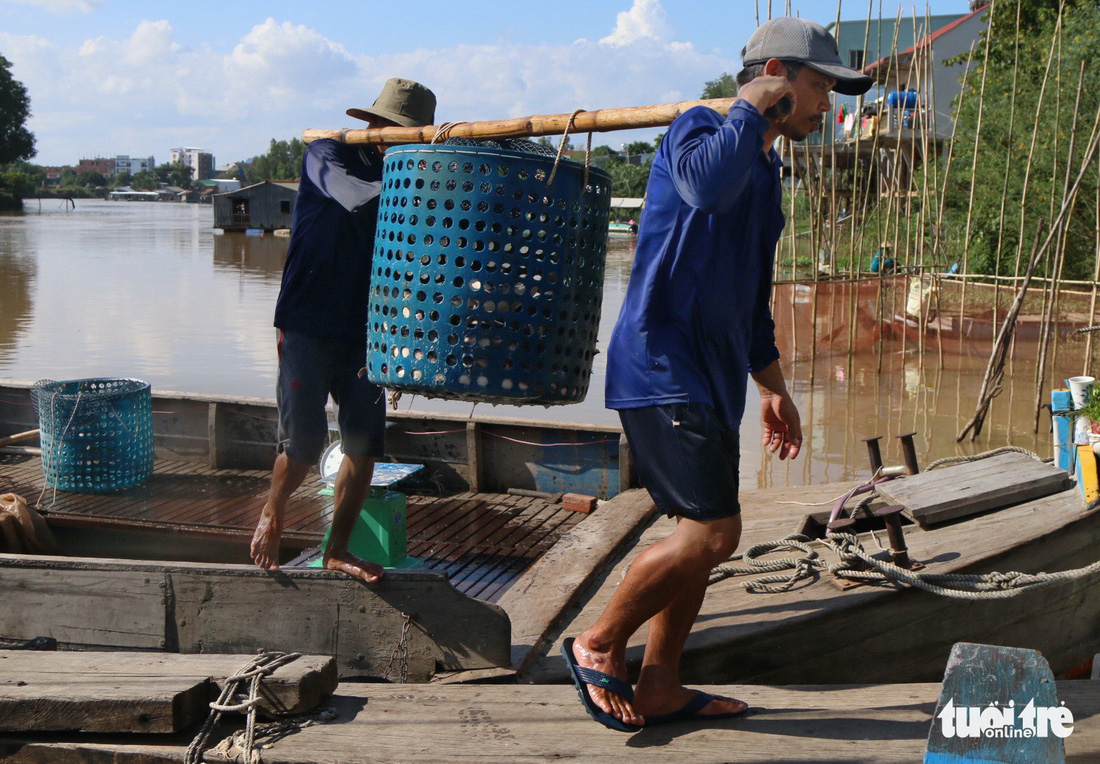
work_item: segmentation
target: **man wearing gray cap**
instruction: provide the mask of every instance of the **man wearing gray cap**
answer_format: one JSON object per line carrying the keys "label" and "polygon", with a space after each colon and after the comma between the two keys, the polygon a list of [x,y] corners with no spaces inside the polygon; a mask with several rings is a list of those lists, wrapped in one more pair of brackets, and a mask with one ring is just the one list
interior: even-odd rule
{"label": "man wearing gray cap", "polygon": [[[267,571],[277,570],[287,500],[322,454],[329,433],[325,405],[330,394],[336,404],[343,456],[335,482],[332,528],[323,557],[324,566],[372,583],[383,577],[383,567],[354,556],[347,550],[351,533],[370,486],[375,458],[384,455],[385,401],[382,389],[358,375],[366,359],[366,329],[373,245],[382,183],[382,147],[349,145],[326,138],[307,145],[292,218],[291,233],[274,323],[278,330],[279,373],[276,391],[279,411],[278,448],[269,498],[262,510],[251,544],[252,561]],[[372,107],[347,109],[347,115],[367,121],[369,127],[431,125],[437,99],[429,89],[408,79],[388,79]]]}
{"label": "man wearing gray cap", "polygon": [[[605,400],[618,411],[641,479],[660,511],[676,518],[676,530],[638,556],[595,625],[563,644],[562,651],[587,712],[604,725],[624,732],[673,721],[710,721],[746,713],[746,703],[685,688],[679,680],[680,657],[704,596],[710,570],[733,554],[740,540],[741,522],[738,498],[738,435],[750,374],[760,390],[763,444],[780,458],[795,458],[803,443],[799,414],[784,383],[769,305],[775,247],[785,223],[781,208],[780,159],[771,146],[780,135],[799,141],[820,127],[830,106],[830,91],[859,95],[870,87],[871,79],[841,65],[835,40],[821,25],[803,19],[783,17],[762,25],[745,45],[738,97],[726,118],[704,106],[687,111],[669,127],[652,166],[629,286],[609,345]],[[636,687],[629,685],[625,656],[628,639],[648,620],[649,635]]]}

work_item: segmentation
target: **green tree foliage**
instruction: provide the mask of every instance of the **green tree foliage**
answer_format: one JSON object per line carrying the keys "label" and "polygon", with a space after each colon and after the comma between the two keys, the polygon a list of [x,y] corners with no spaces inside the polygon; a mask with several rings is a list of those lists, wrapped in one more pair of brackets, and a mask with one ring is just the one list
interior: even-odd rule
{"label": "green tree foliage", "polygon": [[299,177],[305,148],[305,144],[296,137],[288,141],[279,141],[271,139],[269,150],[267,154],[253,158],[251,163],[244,165],[245,183],[252,184],[267,180],[293,180]]}
{"label": "green tree foliage", "polygon": [[[1100,43],[1100,9],[1094,0],[1067,1],[1060,41],[1040,109],[1039,95],[1056,26],[1058,1],[1022,0],[1021,25],[1029,32],[1016,35],[1016,3],[999,3],[993,23],[980,136],[977,131],[979,99],[983,70],[981,63],[972,66],[957,115],[950,183],[946,189],[946,228],[964,231],[973,182],[973,219],[970,230],[969,267],[972,272],[1015,274],[1018,249],[1029,255],[1040,220],[1051,223],[1061,206],[1068,163],[1072,179],[1076,176],[1100,100],[1100,67],[1091,62]],[[1091,278],[1095,251],[1095,213],[1096,173],[1088,173],[1079,192],[1077,210],[1068,233],[1064,277]],[[1086,65],[1073,158],[1069,155],[1078,77],[1082,60]],[[1015,81],[1015,116],[1011,135],[1009,129],[1017,45],[1019,68]],[[1032,170],[1025,189],[1025,170],[1033,139],[1035,144]],[[977,151],[978,158],[973,177],[969,174]],[[1021,231],[1021,208],[1025,216]]]}
{"label": "green tree foliage", "polygon": [[147,170],[143,170],[133,175],[130,185],[131,189],[144,191],[155,190],[159,187],[159,178],[154,172]]}
{"label": "green tree foliage", "polygon": [[738,87],[735,77],[727,73],[723,73],[720,77],[705,83],[701,96],[702,99],[711,99],[735,97],[738,91]]}
{"label": "green tree foliage", "polygon": [[128,186],[132,184],[133,176],[129,171],[123,171],[114,176],[112,184],[115,187]]}
{"label": "green tree foliage", "polygon": [[[25,123],[30,115],[30,101],[24,85],[13,78],[10,73],[11,63],[0,55],[0,166],[31,158],[36,154],[34,135],[26,129]],[[19,209],[27,180],[22,174],[6,174],[0,181],[0,209]]]}
{"label": "green tree foliage", "polygon": [[24,85],[13,78],[10,73],[11,63],[0,55],[0,165],[32,158],[36,153],[34,136],[26,129],[25,124],[30,115],[30,101]]}
{"label": "green tree foliage", "polygon": [[168,185],[186,188],[190,186],[193,174],[193,170],[190,166],[180,162],[161,164],[154,169],[154,173],[159,181]]}
{"label": "green tree foliage", "polygon": [[106,185],[106,178],[100,173],[93,171],[84,171],[77,174],[76,179],[76,184],[82,187],[93,187],[98,188]]}
{"label": "green tree foliage", "polygon": [[[24,198],[33,196],[36,188],[32,181],[26,174],[17,172],[4,172],[0,174],[0,196],[4,194],[4,189],[8,190],[14,200],[18,201]],[[0,205],[0,209],[4,208]]]}
{"label": "green tree foliage", "polygon": [[655,153],[657,147],[651,143],[643,141],[634,141],[625,145],[623,153],[629,156],[641,156]]}

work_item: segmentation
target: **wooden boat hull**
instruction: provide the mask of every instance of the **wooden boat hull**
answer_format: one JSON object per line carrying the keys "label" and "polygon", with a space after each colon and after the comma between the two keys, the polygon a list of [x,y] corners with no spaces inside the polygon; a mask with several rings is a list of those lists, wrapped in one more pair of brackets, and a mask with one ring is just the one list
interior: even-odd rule
{"label": "wooden boat hull", "polygon": [[[24,499],[42,498],[67,557],[0,556],[0,640],[23,641],[40,636],[55,637],[63,648],[155,650],[186,653],[253,652],[260,648],[335,655],[340,675],[424,681],[440,673],[508,668],[512,635],[509,618],[500,607],[460,592],[445,573],[428,570],[393,570],[380,585],[367,586],[321,570],[283,568],[276,576],[229,560],[247,562],[251,531],[270,478],[277,411],[273,401],[154,392],[154,436],[157,460],[168,470],[122,496],[50,495],[39,483],[23,480]],[[615,496],[631,478],[618,429],[489,417],[476,420],[446,415],[391,414],[387,439],[391,458],[429,466],[433,488],[450,489],[427,512],[426,527],[456,525],[456,538],[431,536],[426,542],[459,578],[484,574],[487,593],[501,587],[545,545],[564,511],[541,498],[497,497],[486,510],[470,507],[514,487],[543,495],[571,491],[602,497]],[[29,430],[36,422],[27,383],[0,384],[0,435]],[[302,486],[309,527],[284,530],[284,551],[295,553],[320,544],[326,502],[316,498],[317,486]],[[19,465],[0,456],[0,474],[24,474]]]}
{"label": "wooden boat hull", "polygon": [[[425,464],[446,490],[503,493],[512,488],[554,493],[568,490],[607,499],[638,484],[635,474],[620,467],[629,460],[620,427],[487,416],[474,417],[401,411],[387,413],[386,454],[395,461]],[[275,400],[154,391],[152,396],[155,457],[203,463],[212,468],[247,470],[271,470],[275,457],[277,410]],[[0,437],[38,427],[38,420],[30,401],[31,382],[0,383]]]}
{"label": "wooden boat hull", "polygon": [[461,595],[440,572],[391,571],[380,585],[366,585],[324,570],[284,569],[273,576],[250,565],[222,565],[0,554],[0,587],[5,605],[0,610],[0,634],[11,640],[31,639],[46,632],[64,648],[109,650],[119,649],[198,653],[253,653],[261,649],[335,656],[340,676],[374,676],[400,681],[426,681],[439,671],[460,671],[506,666],[510,656],[511,628],[507,615],[496,605]]}

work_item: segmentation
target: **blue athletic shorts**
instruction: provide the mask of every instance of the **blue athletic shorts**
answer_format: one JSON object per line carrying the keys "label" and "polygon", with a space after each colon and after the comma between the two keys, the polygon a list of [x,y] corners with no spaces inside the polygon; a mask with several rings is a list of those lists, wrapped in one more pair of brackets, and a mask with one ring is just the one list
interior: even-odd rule
{"label": "blue athletic shorts", "polygon": [[295,462],[312,465],[318,461],[328,441],[328,420],[325,408],[330,395],[335,403],[343,453],[355,456],[381,457],[384,452],[385,417],[385,397],[383,389],[358,376],[365,363],[364,346],[317,338],[299,333],[279,331],[278,347],[279,361],[277,396],[279,414],[278,449]]}
{"label": "blue athletic shorts", "polygon": [[738,495],[739,437],[737,431],[725,428],[710,405],[687,403],[619,410],[619,414],[639,476],[660,511],[670,516],[678,516],[695,520],[717,520],[740,514]]}

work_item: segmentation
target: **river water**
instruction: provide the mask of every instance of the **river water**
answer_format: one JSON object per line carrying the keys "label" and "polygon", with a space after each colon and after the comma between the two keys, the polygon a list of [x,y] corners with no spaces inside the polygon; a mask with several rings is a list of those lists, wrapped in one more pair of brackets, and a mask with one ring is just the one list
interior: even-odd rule
{"label": "river water", "polygon": [[[0,379],[28,381],[45,378],[134,377],[149,381],[155,390],[273,398],[276,372],[275,335],[271,322],[287,241],[273,236],[214,235],[211,206],[78,200],[74,209],[56,200],[28,200],[22,214],[0,215]],[[789,288],[777,293],[776,313],[785,373],[804,420],[807,444],[798,460],[781,462],[766,455],[759,446],[758,399],[751,391],[742,433],[741,481],[746,488],[818,483],[867,476],[868,462],[863,437],[881,435],[885,463],[898,465],[902,459],[895,435],[914,432],[920,462],[1014,445],[1050,455],[1049,419],[1045,411],[1034,434],[1034,347],[1021,344],[1006,376],[1005,391],[995,402],[981,438],[956,446],[954,436],[972,415],[990,351],[989,341],[975,341],[940,353],[911,341],[891,340],[850,354],[851,343],[829,345],[823,336],[804,337],[808,318],[787,306],[798,301]],[[580,404],[547,408],[477,405],[404,396],[401,409],[516,416],[586,423],[617,424],[616,414],[603,408],[604,355],[598,354],[588,398]],[[599,343],[604,347],[627,285],[634,240],[611,238]],[[1063,347],[1057,365],[1061,378],[1081,373],[1081,342]]]}

